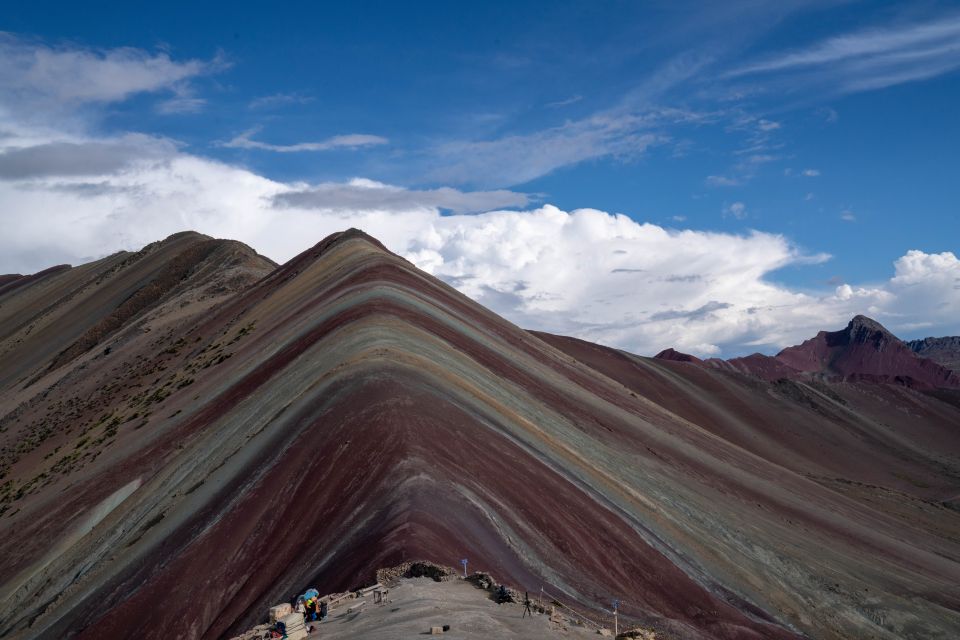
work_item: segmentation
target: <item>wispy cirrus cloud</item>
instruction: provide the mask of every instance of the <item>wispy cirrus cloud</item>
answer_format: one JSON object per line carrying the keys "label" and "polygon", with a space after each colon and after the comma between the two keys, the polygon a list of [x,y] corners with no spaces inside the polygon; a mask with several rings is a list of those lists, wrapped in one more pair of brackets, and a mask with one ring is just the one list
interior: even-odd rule
{"label": "wispy cirrus cloud", "polygon": [[610,158],[629,160],[640,156],[650,148],[668,142],[670,137],[664,130],[665,125],[684,121],[696,116],[678,109],[650,109],[642,111],[613,110],[532,132],[504,136],[488,140],[461,140],[445,142],[429,150],[431,167],[425,173],[432,181],[460,184],[472,184],[488,187],[499,187],[521,184],[550,173],[560,168],[595,159]]}
{"label": "wispy cirrus cloud", "polygon": [[545,106],[549,108],[558,108],[574,104],[583,100],[583,95],[577,94],[567,98],[547,103]]}
{"label": "wispy cirrus cloud", "polygon": [[783,159],[779,152],[783,144],[775,139],[783,128],[782,122],[746,113],[739,109],[732,109],[725,115],[731,121],[725,128],[728,133],[738,133],[745,136],[741,146],[732,153],[736,161],[722,173],[708,175],[704,182],[711,187],[721,187],[742,186],[754,179],[764,166]]}
{"label": "wispy cirrus cloud", "polygon": [[188,114],[201,112],[207,105],[207,99],[185,96],[179,96],[159,102],[155,110],[160,114],[167,115]]}
{"label": "wispy cirrus cloud", "polygon": [[728,187],[739,186],[743,183],[739,179],[723,175],[709,175],[705,180],[705,185],[713,187]]}
{"label": "wispy cirrus cloud", "polygon": [[736,67],[724,76],[729,79],[776,74],[789,75],[794,83],[798,78],[810,84],[831,83],[839,92],[854,92],[875,89],[932,77],[960,68],[960,14],[952,14],[927,22],[866,29],[829,38],[801,49],[768,57]]}
{"label": "wispy cirrus cloud", "polygon": [[[686,125],[697,125],[718,120],[718,114],[700,111],[685,105],[675,106],[666,97],[669,92],[692,80],[714,62],[714,57],[695,53],[687,53],[670,58],[619,98],[614,104],[579,118],[521,131],[512,131],[502,126],[495,137],[484,139],[447,139],[426,150],[422,155],[426,160],[421,171],[430,181],[460,184],[469,184],[487,188],[522,184],[563,168],[590,161],[610,159],[628,161],[641,157],[652,148],[673,141],[673,130]],[[554,108],[581,102],[583,96],[577,95],[545,105]]]}
{"label": "wispy cirrus cloud", "polygon": [[306,104],[311,102],[315,99],[310,96],[303,95],[298,93],[277,93],[275,94],[260,96],[253,99],[248,103],[248,108],[252,110],[264,110],[271,109],[298,104]]}
{"label": "wispy cirrus cloud", "polygon": [[283,153],[327,151],[337,149],[354,149],[387,144],[389,140],[381,136],[365,134],[349,134],[334,136],[322,141],[287,144],[273,144],[251,139],[252,136],[259,132],[261,128],[257,127],[244,132],[228,141],[219,143],[220,147],[244,149],[253,149]]}

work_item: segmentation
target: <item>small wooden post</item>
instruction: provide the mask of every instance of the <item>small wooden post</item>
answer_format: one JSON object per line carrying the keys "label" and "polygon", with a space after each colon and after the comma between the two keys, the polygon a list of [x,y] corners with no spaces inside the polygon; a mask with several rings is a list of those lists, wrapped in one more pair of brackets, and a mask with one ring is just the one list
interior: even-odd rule
{"label": "small wooden post", "polygon": [[620,601],[615,599],[613,602],[613,610],[614,632],[614,637],[618,636],[618,610]]}

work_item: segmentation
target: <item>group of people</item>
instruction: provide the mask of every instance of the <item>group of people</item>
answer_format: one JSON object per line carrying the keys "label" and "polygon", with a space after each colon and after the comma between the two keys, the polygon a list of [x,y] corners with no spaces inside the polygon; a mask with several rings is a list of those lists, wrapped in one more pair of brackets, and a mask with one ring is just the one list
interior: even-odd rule
{"label": "group of people", "polygon": [[302,596],[298,599],[295,610],[305,615],[305,621],[323,621],[328,616],[328,603],[325,601],[321,601],[315,596],[309,596],[305,598]]}
{"label": "group of people", "polygon": [[[291,600],[294,611],[303,615],[305,623],[316,622],[321,622],[327,618],[328,614],[328,602],[320,600],[318,591],[315,589],[308,589],[305,593]],[[276,638],[285,638],[287,633],[286,625],[281,621],[278,620],[271,631],[271,637]],[[307,633],[313,633],[316,629],[314,625],[306,624]]]}

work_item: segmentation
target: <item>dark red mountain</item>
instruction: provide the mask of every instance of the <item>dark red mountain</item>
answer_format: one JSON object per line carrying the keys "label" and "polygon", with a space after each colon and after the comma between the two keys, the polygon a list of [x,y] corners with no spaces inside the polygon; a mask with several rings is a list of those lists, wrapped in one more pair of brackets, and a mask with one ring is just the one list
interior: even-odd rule
{"label": "dark red mountain", "polygon": [[675,361],[680,362],[690,362],[699,364],[703,362],[701,359],[695,356],[678,351],[672,348],[668,348],[658,353],[655,357],[658,359]]}
{"label": "dark red mountain", "polygon": [[960,338],[934,338],[906,343],[900,340],[879,323],[863,315],[856,315],[842,331],[823,331],[799,345],[786,348],[775,356],[756,353],[747,356],[728,359],[711,358],[703,361],[670,348],[658,353],[655,359],[699,363],[717,369],[755,376],[768,381],[784,379],[807,379],[813,376],[837,380],[858,380],[870,382],[889,383],[922,388],[960,388],[960,374],[943,365],[960,361]]}
{"label": "dark red mountain", "polygon": [[879,323],[859,314],[852,319],[845,329],[831,332],[823,331],[800,345],[786,348],[775,357],[778,361],[800,372],[825,374],[846,379],[853,378],[934,387],[960,387],[960,377],[936,362],[919,356],[908,346],[891,333]]}

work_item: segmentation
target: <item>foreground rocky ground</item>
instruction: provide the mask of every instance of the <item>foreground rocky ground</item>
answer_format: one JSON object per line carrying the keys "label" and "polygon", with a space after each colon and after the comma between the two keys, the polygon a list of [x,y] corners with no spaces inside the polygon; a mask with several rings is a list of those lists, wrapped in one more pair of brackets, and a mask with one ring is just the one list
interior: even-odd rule
{"label": "foreground rocky ground", "polygon": [[[404,579],[389,590],[384,603],[376,604],[372,595],[349,601],[332,610],[327,620],[317,625],[318,637],[331,640],[343,640],[361,638],[373,640],[389,640],[418,637],[429,633],[432,627],[450,627],[442,634],[443,638],[466,640],[541,640],[551,638],[597,638],[599,633],[596,627],[562,614],[551,615],[535,610],[532,616],[524,616],[524,607],[518,603],[496,604],[490,592],[462,579],[439,582],[423,577]],[[261,638],[266,625],[239,636],[235,640],[250,640]]]}

